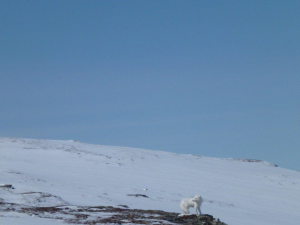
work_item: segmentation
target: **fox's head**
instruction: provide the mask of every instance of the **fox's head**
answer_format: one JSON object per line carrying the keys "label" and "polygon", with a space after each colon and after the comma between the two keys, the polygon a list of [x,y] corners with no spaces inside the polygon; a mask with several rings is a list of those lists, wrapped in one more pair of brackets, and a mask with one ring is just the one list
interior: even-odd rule
{"label": "fox's head", "polygon": [[201,196],[200,195],[196,195],[192,200],[194,202],[195,202],[199,203],[201,200]]}

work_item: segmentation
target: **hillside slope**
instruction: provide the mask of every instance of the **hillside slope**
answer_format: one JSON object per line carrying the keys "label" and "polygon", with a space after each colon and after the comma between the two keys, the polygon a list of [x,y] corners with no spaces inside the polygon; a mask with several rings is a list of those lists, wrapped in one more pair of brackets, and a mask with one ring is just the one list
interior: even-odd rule
{"label": "hillside slope", "polygon": [[[251,225],[255,224],[266,225],[283,224],[298,225],[300,220],[300,173],[277,167],[267,162],[230,159],[222,159],[172,153],[120,147],[113,147],[85,144],[74,141],[61,141],[0,138],[0,184],[12,184],[15,189],[0,188],[0,201],[38,207],[63,205],[86,206],[110,206],[127,205],[130,209],[159,210],[180,213],[179,203],[182,198],[189,197],[199,194],[205,199],[201,209],[203,213],[212,215],[231,225]],[[40,218],[30,218],[22,216],[16,213],[2,211],[0,206],[0,220],[8,224],[22,224],[35,224],[56,224],[55,220],[45,219],[40,223]]]}

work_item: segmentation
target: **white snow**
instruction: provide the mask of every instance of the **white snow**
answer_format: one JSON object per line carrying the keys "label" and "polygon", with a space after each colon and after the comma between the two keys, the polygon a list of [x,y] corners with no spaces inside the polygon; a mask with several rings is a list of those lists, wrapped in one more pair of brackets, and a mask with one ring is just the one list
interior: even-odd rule
{"label": "white snow", "polygon": [[[182,213],[179,204],[183,198],[192,197],[199,194],[203,197],[204,201],[201,208],[202,213],[210,214],[224,222],[231,225],[272,225],[279,224],[298,225],[300,220],[300,173],[278,167],[266,162],[248,162],[244,160],[222,159],[130,148],[93,145],[72,141],[33,140],[29,139],[0,138],[0,184],[12,184],[15,189],[8,189],[0,186],[0,201],[31,206],[61,206],[65,205],[82,206],[111,206],[126,205],[133,209],[154,209]],[[48,225],[62,223],[58,220],[37,218],[24,214],[2,211],[0,203],[0,224],[28,224],[33,225],[44,224]],[[149,198],[129,196],[136,194],[145,195]]]}

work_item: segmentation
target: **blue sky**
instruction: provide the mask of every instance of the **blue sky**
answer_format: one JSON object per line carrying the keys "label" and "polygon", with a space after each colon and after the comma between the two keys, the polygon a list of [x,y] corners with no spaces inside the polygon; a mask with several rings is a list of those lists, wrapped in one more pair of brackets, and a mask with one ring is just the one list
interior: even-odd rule
{"label": "blue sky", "polygon": [[300,40],[300,1],[192,1],[164,0],[108,1],[46,0],[8,1],[0,0],[1,47],[0,56],[1,77],[0,90],[0,136],[45,139],[73,139],[90,143],[134,147],[216,157],[246,158],[266,160],[289,169],[300,170]]}

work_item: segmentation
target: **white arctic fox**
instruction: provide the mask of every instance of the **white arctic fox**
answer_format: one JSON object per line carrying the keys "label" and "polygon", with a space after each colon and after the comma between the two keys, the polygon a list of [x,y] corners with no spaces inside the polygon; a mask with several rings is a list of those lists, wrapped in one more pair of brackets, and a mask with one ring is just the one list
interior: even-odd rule
{"label": "white arctic fox", "polygon": [[189,207],[194,207],[196,215],[198,215],[198,211],[200,216],[201,214],[201,212],[200,207],[203,201],[202,197],[199,195],[197,195],[193,198],[186,198],[181,201],[180,206],[184,214],[189,214]]}

